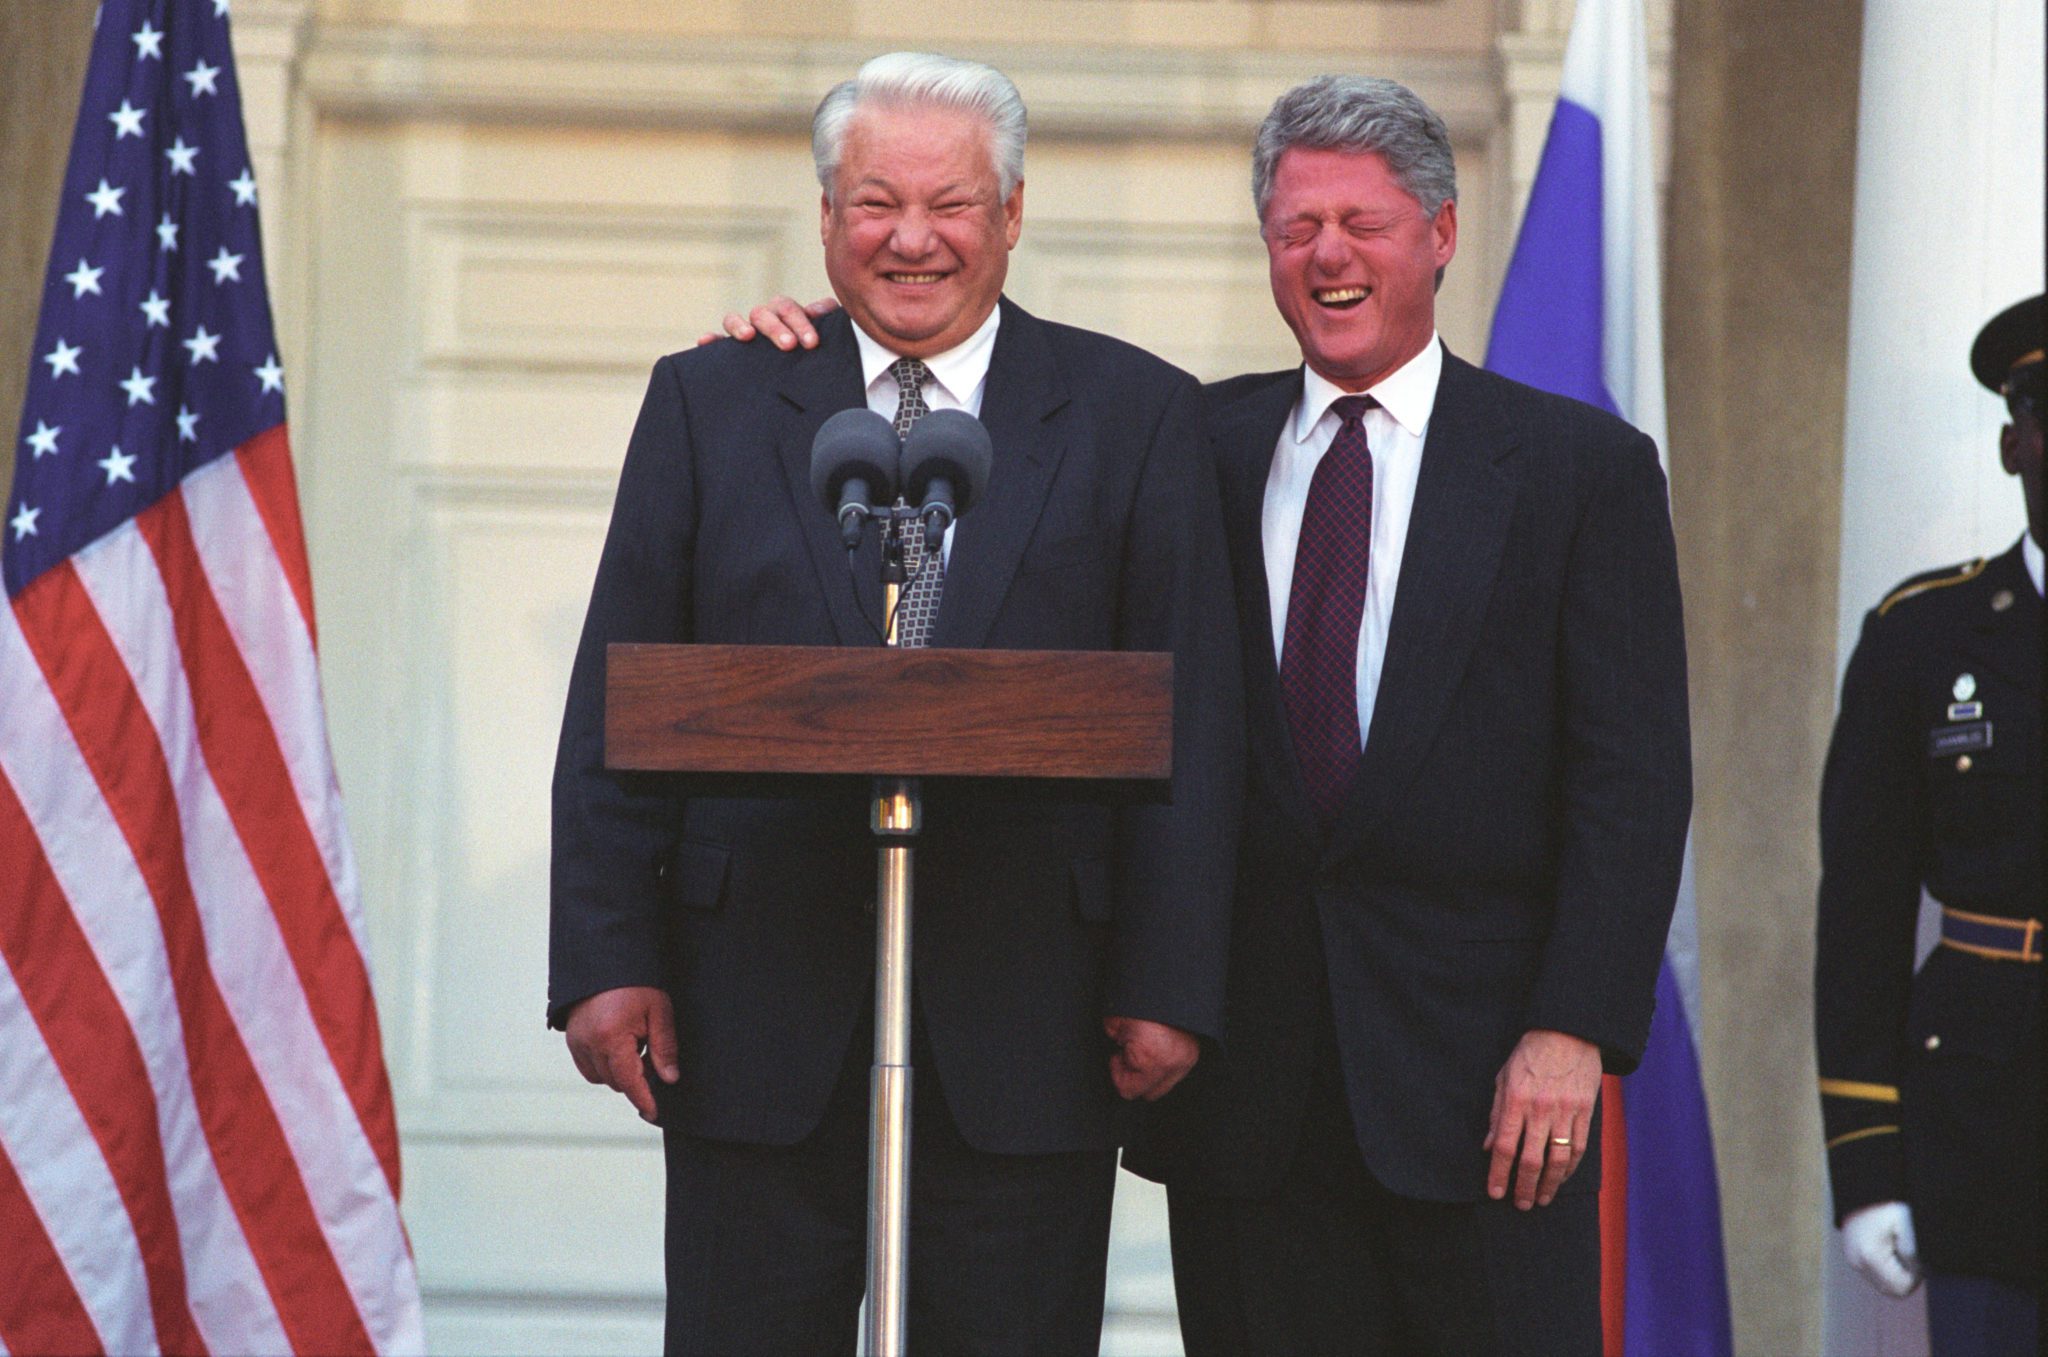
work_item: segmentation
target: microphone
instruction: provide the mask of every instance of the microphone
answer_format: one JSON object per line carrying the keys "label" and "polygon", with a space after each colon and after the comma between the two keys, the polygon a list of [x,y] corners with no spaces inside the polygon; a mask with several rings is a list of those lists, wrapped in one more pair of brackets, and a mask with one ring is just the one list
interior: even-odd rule
{"label": "microphone", "polygon": [[902,445],[889,419],[863,406],[840,411],[826,420],[813,440],[810,480],[813,493],[838,520],[842,541],[850,552],[858,547],[865,523],[876,505],[894,501]]}
{"label": "microphone", "polygon": [[992,461],[992,444],[986,428],[973,416],[961,410],[937,410],[923,415],[913,427],[904,443],[902,458],[902,489],[906,501],[919,505],[919,518],[924,522],[926,552],[939,550],[944,534],[956,518],[965,514],[984,492]]}

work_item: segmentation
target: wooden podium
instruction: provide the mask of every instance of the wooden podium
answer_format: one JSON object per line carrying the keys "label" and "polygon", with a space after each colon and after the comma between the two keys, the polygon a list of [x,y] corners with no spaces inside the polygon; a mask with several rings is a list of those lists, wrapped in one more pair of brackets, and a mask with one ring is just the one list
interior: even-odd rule
{"label": "wooden podium", "polygon": [[1158,653],[614,644],[607,651],[606,767],[622,770],[681,772],[758,779],[795,796],[822,779],[873,778],[871,829],[878,843],[875,1051],[872,1078],[865,1352],[871,1357],[901,1357],[905,1341],[909,1189],[912,846],[921,823],[920,778],[1022,779],[1129,786],[1163,781],[1171,774],[1172,656]]}

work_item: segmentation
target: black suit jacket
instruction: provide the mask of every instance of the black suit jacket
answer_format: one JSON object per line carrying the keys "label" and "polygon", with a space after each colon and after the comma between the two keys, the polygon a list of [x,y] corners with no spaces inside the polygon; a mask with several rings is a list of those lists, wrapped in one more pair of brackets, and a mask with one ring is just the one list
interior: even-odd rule
{"label": "black suit jacket", "polygon": [[[2041,1288],[2041,965],[1942,944],[1914,971],[1922,889],[1950,910],[2018,923],[2043,918],[2043,606],[2017,545],[2000,556],[1907,579],[1868,615],[1845,675],[1821,793],[1821,862],[1815,1005],[1823,1114],[1836,1220],[1879,1201],[1908,1201],[1922,1258],[1929,1268]],[[1995,944],[2018,947],[2022,936],[2008,930]]]}
{"label": "black suit jacket", "polygon": [[[1230,866],[1243,767],[1237,649],[1213,473],[1199,429],[1199,389],[1189,376],[1117,340],[1040,321],[1005,300],[982,404],[995,458],[984,496],[962,519],[932,644],[949,647],[1169,650],[1176,659],[1175,762],[1170,805],[1111,805],[1007,795],[999,788],[927,780],[916,870],[915,987],[939,1078],[963,1135],[981,1150],[1037,1153],[1108,1147],[1118,1132],[1102,1017],[1145,1017],[1211,1036],[1220,1029]],[[662,1096],[664,1122],[712,1139],[792,1144],[816,1125],[872,993],[874,850],[862,792],[776,799],[692,795],[681,780],[602,769],[603,650],[609,641],[877,645],[881,602],[872,542],[851,575],[832,516],[812,500],[807,478],[813,437],[828,415],[865,404],[856,345],[843,312],[823,319],[815,352],[722,342],[657,363],[631,442],[571,681],[554,782],[550,1021],[586,995],[624,985],[666,985],[676,1002],[683,1079]]]}
{"label": "black suit jacket", "polygon": [[[1320,835],[1302,787],[1279,685],[1259,520],[1276,440],[1303,387],[1299,370],[1233,379],[1206,391],[1236,580],[1251,749],[1222,1051],[1165,1102],[1128,1166],[1230,1196],[1267,1192],[1284,1169],[1298,1133],[1321,1005],[1329,1003],[1358,1144],[1373,1175],[1395,1192],[1420,1199],[1469,1200],[1482,1196],[1488,1161],[1482,1151],[1497,1070],[1525,1030],[1551,1027],[1598,1043],[1611,1073],[1633,1068],[1646,1041],[1656,974],[1678,883],[1690,803],[1689,736],[1680,602],[1663,477],[1651,441],[1616,418],[1481,371],[1447,354],[1425,445],[1375,708],[1355,783],[1330,835]],[[1565,1190],[1592,1191],[1600,1179],[1595,1149]]]}

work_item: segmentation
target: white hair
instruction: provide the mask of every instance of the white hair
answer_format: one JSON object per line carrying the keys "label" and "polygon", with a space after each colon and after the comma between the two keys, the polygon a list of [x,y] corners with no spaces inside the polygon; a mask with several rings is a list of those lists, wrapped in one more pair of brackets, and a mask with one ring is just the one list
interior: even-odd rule
{"label": "white hair", "polygon": [[879,56],[865,63],[853,79],[838,84],[823,98],[813,117],[812,144],[817,177],[828,196],[832,193],[846,129],[854,113],[864,105],[926,105],[960,109],[977,114],[989,128],[989,150],[1004,201],[1022,180],[1027,117],[1025,106],[1013,83],[999,71],[979,63],[927,53],[897,52]]}

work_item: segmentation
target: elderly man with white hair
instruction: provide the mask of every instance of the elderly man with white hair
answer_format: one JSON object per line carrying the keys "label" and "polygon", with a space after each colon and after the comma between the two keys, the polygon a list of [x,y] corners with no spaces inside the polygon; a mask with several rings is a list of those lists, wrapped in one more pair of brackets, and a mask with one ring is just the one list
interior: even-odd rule
{"label": "elderly man with white hair", "polygon": [[614,1087],[666,1135],[668,1351],[705,1354],[851,1352],[863,1285],[874,862],[864,797],[844,794],[775,800],[692,795],[677,783],[603,768],[603,659],[611,641],[873,646],[881,631],[874,561],[849,566],[836,522],[810,496],[812,440],[830,415],[866,405],[905,430],[931,410],[966,410],[987,426],[994,462],[978,504],[905,589],[903,644],[1011,649],[1171,651],[1176,665],[1171,802],[1121,806],[928,784],[918,856],[909,1338],[913,1352],[1092,1353],[1099,1344],[1110,1206],[1124,1101],[1163,1096],[1220,1030],[1231,861],[1243,765],[1237,647],[1217,496],[1193,379],[1120,341],[1035,319],[1000,294],[1022,223],[1025,108],[1000,72],[936,56],[878,57],[824,99],[813,122],[825,263],[839,304],[807,349],[718,342],[659,361],[632,438],[571,682],[555,775],[550,1010],[585,1078]]}

